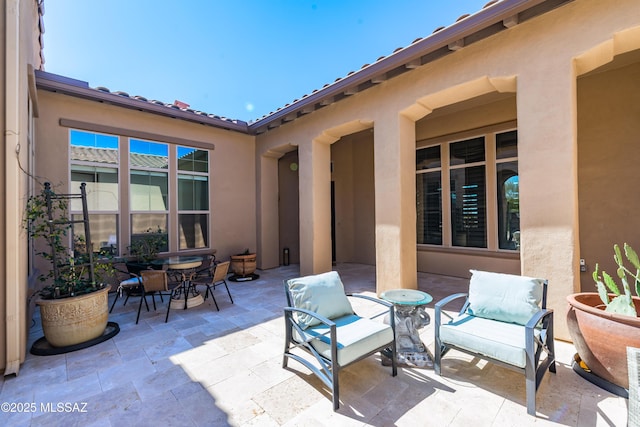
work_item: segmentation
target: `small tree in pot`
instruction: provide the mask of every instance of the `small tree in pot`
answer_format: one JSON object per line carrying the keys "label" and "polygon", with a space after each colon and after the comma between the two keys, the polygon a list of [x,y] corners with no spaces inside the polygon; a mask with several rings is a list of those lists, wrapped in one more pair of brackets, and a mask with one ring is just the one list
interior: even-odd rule
{"label": "small tree in pot", "polygon": [[[40,299],[36,302],[40,307],[43,330],[47,341],[54,347],[66,347],[89,341],[103,334],[108,321],[108,292],[111,287],[102,282],[102,278],[113,274],[113,268],[109,259],[103,258],[97,262],[93,261],[86,205],[86,185],[81,184],[81,194],[61,195],[54,192],[49,183],[45,183],[44,190],[28,199],[25,214],[24,225],[34,245],[40,248],[36,253],[49,263],[50,268],[38,278],[46,285],[38,291]],[[83,203],[84,233],[87,239],[77,234],[72,240],[69,235],[74,223],[69,216],[69,201],[73,198],[81,198]]]}

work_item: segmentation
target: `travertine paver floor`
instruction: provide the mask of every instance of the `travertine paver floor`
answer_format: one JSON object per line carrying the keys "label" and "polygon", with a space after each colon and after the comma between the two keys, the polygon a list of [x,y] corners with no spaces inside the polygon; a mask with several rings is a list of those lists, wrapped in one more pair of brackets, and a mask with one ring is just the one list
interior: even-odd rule
{"label": "travertine paver floor", "polygon": [[[172,309],[169,322],[164,324],[164,305],[156,312],[142,312],[140,323],[135,325],[137,300],[132,300],[125,306],[119,301],[109,319],[120,325],[121,332],[111,340],[77,352],[53,356],[28,356],[18,375],[0,379],[0,402],[22,406],[22,413],[0,411],[0,425],[7,426],[216,426],[523,426],[535,425],[586,426],[625,426],[627,417],[627,402],[587,382],[572,371],[571,362],[575,351],[569,343],[557,342],[558,359],[557,374],[546,374],[538,393],[536,418],[526,414],[523,375],[502,368],[452,352],[444,360],[442,378],[429,369],[401,368],[397,377],[391,377],[390,368],[381,366],[379,357],[374,356],[353,365],[341,373],[341,409],[333,413],[330,397],[319,380],[292,360],[288,369],[282,369],[284,293],[281,280],[299,275],[297,265],[258,272],[261,279],[251,282],[229,283],[235,304],[231,304],[223,288],[215,290],[220,312],[209,302],[186,311]],[[348,291],[375,293],[375,266],[338,263],[337,267]],[[435,301],[449,294],[467,289],[467,280],[419,273],[419,287],[433,295]],[[433,324],[420,330],[424,343],[433,350]],[[37,316],[30,337],[30,344],[42,335]],[[426,310],[433,316],[433,302]]]}

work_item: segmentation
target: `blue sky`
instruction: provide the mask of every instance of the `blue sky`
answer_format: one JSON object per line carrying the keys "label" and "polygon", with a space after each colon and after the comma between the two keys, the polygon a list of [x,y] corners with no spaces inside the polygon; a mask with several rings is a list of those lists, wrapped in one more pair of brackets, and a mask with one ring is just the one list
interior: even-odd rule
{"label": "blue sky", "polygon": [[427,37],[436,27],[452,25],[461,14],[478,12],[488,0],[172,0],[47,0],[44,18],[45,71],[85,81],[92,87],[100,86],[170,103],[177,99],[197,110],[245,121],[255,120],[349,73],[392,53],[397,47],[405,47],[418,37]]}

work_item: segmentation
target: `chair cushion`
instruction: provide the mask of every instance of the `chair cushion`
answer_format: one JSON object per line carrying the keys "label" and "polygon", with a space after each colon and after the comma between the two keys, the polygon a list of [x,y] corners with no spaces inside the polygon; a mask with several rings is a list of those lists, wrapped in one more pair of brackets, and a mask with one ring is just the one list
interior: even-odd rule
{"label": "chair cushion", "polygon": [[534,314],[539,311],[543,293],[543,286],[544,280],[540,279],[522,276],[471,270],[472,275],[469,287],[469,304],[468,313],[478,317],[525,325]]}
{"label": "chair cushion", "polygon": [[[287,283],[293,302],[294,307],[309,310],[319,314],[329,319],[333,319],[354,313],[351,305],[345,293],[343,285],[337,272],[333,271],[330,272],[287,280]],[[313,317],[305,314],[297,314],[298,323],[305,329],[312,326],[322,323]]]}
{"label": "chair cushion", "polygon": [[[388,325],[355,315],[348,315],[333,320],[337,326],[337,361],[340,366],[345,366],[363,356],[371,353],[387,344],[392,343],[394,336],[392,328]],[[331,360],[331,350],[329,332],[329,327],[323,324],[305,329],[306,339],[312,336],[319,336],[320,338],[312,343],[313,347],[325,358]],[[296,335],[296,339],[301,338]]]}
{"label": "chair cushion", "polygon": [[[466,350],[496,359],[511,365],[524,368],[526,364],[525,337],[525,327],[517,324],[497,321],[464,314],[440,326],[440,339],[445,344],[451,344]],[[534,333],[537,337],[540,333],[540,329],[534,329]]]}

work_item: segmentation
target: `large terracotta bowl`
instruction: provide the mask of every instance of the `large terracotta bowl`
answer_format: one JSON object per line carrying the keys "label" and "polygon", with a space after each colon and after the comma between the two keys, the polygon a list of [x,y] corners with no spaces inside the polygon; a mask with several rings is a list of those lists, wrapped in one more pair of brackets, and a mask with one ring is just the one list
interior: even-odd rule
{"label": "large terracotta bowl", "polygon": [[[600,378],[626,389],[629,387],[626,346],[640,348],[640,317],[635,317],[605,312],[601,299],[597,293],[576,293],[568,296],[569,309],[567,315],[567,321],[570,334],[579,356],[591,371]],[[636,311],[640,313],[640,298],[633,297]]]}

